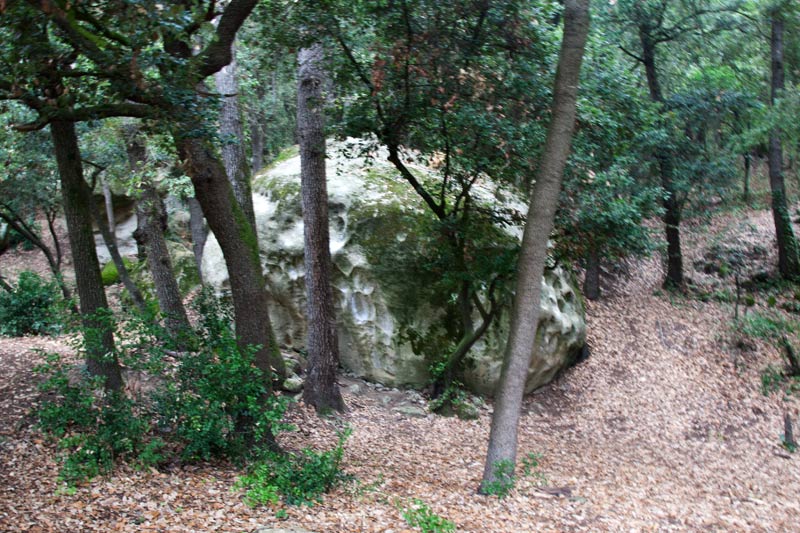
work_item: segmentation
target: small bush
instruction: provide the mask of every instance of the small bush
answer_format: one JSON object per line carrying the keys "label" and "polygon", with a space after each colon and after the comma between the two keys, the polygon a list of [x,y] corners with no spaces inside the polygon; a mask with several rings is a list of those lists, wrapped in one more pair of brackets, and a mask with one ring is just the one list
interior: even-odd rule
{"label": "small bush", "polygon": [[164,333],[146,317],[124,320],[125,334],[118,337],[119,358],[129,368],[157,378],[155,387],[134,398],[104,392],[101,381],[85,375],[79,376],[57,355],[46,355],[46,362],[37,369],[48,377],[42,389],[50,396],[37,413],[42,430],[57,439],[63,451],[61,477],[71,485],[108,472],[117,461],[127,461],[137,465],[155,465],[165,460],[165,454],[187,461],[207,460],[211,458],[242,459],[257,445],[273,442],[274,432],[288,427],[281,424],[287,400],[268,393],[269,378],[253,365],[253,349],[239,351],[228,312],[209,294],[200,297],[200,310],[205,314],[198,334],[197,351],[185,352],[177,359],[169,357],[157,341]]}
{"label": "small bush", "polygon": [[412,527],[418,527],[424,533],[451,533],[456,531],[455,525],[452,521],[448,520],[433,512],[428,505],[419,499],[414,499],[412,505],[402,511],[402,515],[407,524]]}
{"label": "small bush", "polygon": [[493,464],[494,474],[494,481],[485,484],[482,488],[484,493],[488,495],[494,495],[501,499],[507,496],[514,487],[516,480],[514,473],[514,463],[506,458],[502,460],[497,461]]}
{"label": "small bush", "polygon": [[754,312],[740,319],[738,327],[743,334],[753,338],[759,338],[764,340],[773,341],[780,338],[784,335],[798,331],[798,325],[795,321],[787,319],[776,314],[771,314]]}
{"label": "small bush", "polygon": [[337,445],[333,449],[321,452],[305,449],[297,454],[289,452],[279,452],[272,450],[264,450],[259,458],[251,467],[249,473],[239,479],[237,486],[247,489],[245,500],[251,506],[271,504],[276,503],[280,496],[289,505],[310,505],[321,500],[322,494],[326,493],[347,477],[341,472],[340,467],[345,442],[351,431],[347,430],[340,435]]}
{"label": "small bush", "polygon": [[68,367],[58,354],[48,354],[46,363],[37,367],[37,371],[49,375],[40,388],[54,398],[44,402],[38,409],[39,427],[58,439],[59,448],[64,452],[59,459],[63,464],[58,477],[70,486],[108,472],[118,460],[127,460],[140,466],[154,466],[163,459],[159,452],[164,443],[160,439],[147,438],[149,426],[147,418],[137,415],[133,402],[120,393],[104,393],[100,380],[87,377],[71,380],[67,373]]}
{"label": "small bush", "polygon": [[61,301],[56,283],[46,281],[34,272],[22,271],[20,275],[16,286],[12,292],[6,291],[0,291],[0,334],[8,336],[22,336],[28,334],[40,335],[57,333],[60,329],[59,320],[60,316],[58,304]]}

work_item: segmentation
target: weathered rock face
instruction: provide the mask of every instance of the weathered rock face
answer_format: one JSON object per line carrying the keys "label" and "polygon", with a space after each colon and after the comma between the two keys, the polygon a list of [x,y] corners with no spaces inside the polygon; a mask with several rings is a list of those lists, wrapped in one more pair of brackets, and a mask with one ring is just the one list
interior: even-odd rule
{"label": "weathered rock face", "polygon": [[[428,332],[441,321],[441,310],[407,293],[415,273],[383,259],[381,253],[387,244],[409,244],[405,248],[413,254],[413,221],[430,217],[411,188],[396,175],[381,153],[369,161],[364,157],[344,157],[340,151],[329,150],[328,177],[331,242],[342,364],[356,375],[391,386],[424,386],[429,380],[430,354],[416,353],[407,332]],[[300,203],[300,163],[296,151],[284,154],[283,160],[260,174],[254,179],[254,205],[262,260],[272,300],[270,308],[272,321],[279,342],[290,347],[303,348],[306,336],[303,249],[303,227]],[[571,360],[572,355],[584,345],[585,330],[583,304],[568,273],[559,266],[546,275],[542,300],[543,324],[539,331],[540,340],[528,380],[528,390],[546,383]],[[498,378],[508,327],[502,320],[472,349],[464,378],[467,385],[480,393],[491,393]],[[221,251],[215,239],[210,235],[204,252],[203,267],[204,279],[219,290],[227,289],[228,277]],[[511,197],[507,190],[502,196],[485,187],[483,193],[496,203]],[[420,167],[412,170],[422,175],[430,171]],[[412,257],[396,264],[415,264]]]}

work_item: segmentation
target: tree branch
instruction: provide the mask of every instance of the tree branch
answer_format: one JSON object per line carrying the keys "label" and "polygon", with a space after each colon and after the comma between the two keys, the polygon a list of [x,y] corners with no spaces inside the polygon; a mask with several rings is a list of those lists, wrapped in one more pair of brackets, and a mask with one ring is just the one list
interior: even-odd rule
{"label": "tree branch", "polygon": [[231,47],[238,31],[241,26],[257,4],[257,0],[232,0],[224,10],[217,26],[214,39],[196,58],[199,63],[198,73],[200,77],[199,81],[217,72],[230,63],[232,59]]}
{"label": "tree branch", "polygon": [[111,104],[102,104],[94,106],[77,108],[64,108],[48,106],[38,108],[39,116],[35,121],[22,124],[17,124],[12,127],[18,131],[33,131],[41,129],[46,126],[52,121],[56,120],[74,122],[97,120],[105,118],[116,117],[155,118],[157,112],[155,108],[149,105],[130,102]]}

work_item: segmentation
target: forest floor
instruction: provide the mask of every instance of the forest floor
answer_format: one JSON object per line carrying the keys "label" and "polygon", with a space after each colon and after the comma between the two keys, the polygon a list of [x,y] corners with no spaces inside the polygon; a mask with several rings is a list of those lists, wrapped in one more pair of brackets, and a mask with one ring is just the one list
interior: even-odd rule
{"label": "forest floor", "polygon": [[[633,263],[626,278],[619,278],[601,301],[588,303],[587,316],[591,357],[525,399],[520,436],[520,458],[530,453],[543,454],[536,474],[522,477],[507,498],[477,496],[490,422],[490,403],[473,422],[427,414],[413,418],[395,410],[375,389],[347,379],[344,394],[349,410],[335,425],[298,405],[291,415],[300,430],[280,436],[287,449],[334,446],[336,428],[347,423],[354,431],[346,444],[343,470],[354,477],[313,506],[250,508],[243,501],[242,492],[231,488],[241,471],[228,464],[206,464],[140,472],[121,466],[110,476],[79,487],[73,495],[58,489],[56,448],[36,431],[28,411],[37,399],[34,349],[69,351],[62,338],[0,339],[0,531],[56,532],[109,531],[231,532],[254,531],[261,527],[302,527],[314,532],[393,532],[420,531],[407,525],[401,512],[417,498],[465,532],[594,531],[649,530],[791,531],[800,524],[800,454],[790,454],[780,445],[786,411],[797,420],[799,401],[786,389],[765,396],[760,379],[767,366],[782,367],[781,353],[762,339],[745,339],[733,318],[734,304],[720,301],[734,292],[732,279],[704,273],[708,259],[733,248],[744,251],[751,270],[775,271],[772,222],[768,211],[749,211],[716,216],[713,222],[697,223],[685,229],[685,265],[697,289],[687,296],[661,291],[661,267],[658,258]],[[759,293],[749,313],[771,313],[794,297],[789,288],[770,302]],[[402,401],[406,393],[389,391]]]}

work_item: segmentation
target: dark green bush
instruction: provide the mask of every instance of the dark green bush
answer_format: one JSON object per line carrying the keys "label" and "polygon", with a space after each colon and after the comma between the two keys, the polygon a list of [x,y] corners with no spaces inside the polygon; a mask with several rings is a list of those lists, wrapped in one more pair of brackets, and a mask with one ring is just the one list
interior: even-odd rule
{"label": "dark green bush", "polygon": [[288,505],[312,505],[320,500],[322,495],[347,478],[339,468],[343,454],[344,444],[351,432],[347,430],[340,434],[337,445],[332,450],[320,451],[305,449],[298,453],[280,452],[269,449],[262,450],[260,457],[251,464],[249,473],[239,479],[238,486],[247,488],[246,501],[252,506],[276,503],[281,496]]}
{"label": "dark green bush", "polygon": [[71,484],[105,473],[119,460],[148,466],[158,464],[168,452],[173,458],[188,461],[206,460],[212,458],[243,460],[254,447],[271,444],[275,431],[288,427],[281,424],[287,400],[267,392],[268,378],[253,363],[253,350],[239,351],[232,329],[230,313],[210,294],[202,294],[198,308],[202,319],[195,344],[199,348],[176,357],[169,356],[158,341],[165,334],[149,317],[137,317],[118,322],[124,329],[118,336],[119,359],[129,368],[151,376],[156,385],[135,398],[105,392],[100,381],[70,370],[68,365],[57,355],[49,355],[38,371],[49,376],[42,388],[51,396],[38,410],[39,426],[57,440],[63,451],[61,478]]}
{"label": "dark green bush", "polygon": [[59,458],[63,465],[58,477],[70,485],[109,472],[116,461],[126,460],[136,465],[152,466],[163,460],[158,451],[164,444],[160,439],[148,436],[149,421],[145,416],[136,413],[136,407],[132,400],[119,393],[104,393],[100,380],[84,376],[69,376],[69,367],[58,354],[47,354],[45,363],[37,367],[37,371],[49,376],[40,388],[51,397],[38,408],[39,425],[43,430],[57,438],[59,447],[64,452]]}
{"label": "dark green bush", "polygon": [[0,334],[8,336],[20,336],[28,334],[50,334],[57,333],[61,328],[59,322],[60,317],[59,309],[60,295],[56,283],[44,281],[38,274],[28,271],[22,271],[20,275],[16,286],[12,292],[6,291],[0,291]]}

